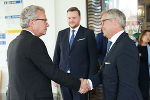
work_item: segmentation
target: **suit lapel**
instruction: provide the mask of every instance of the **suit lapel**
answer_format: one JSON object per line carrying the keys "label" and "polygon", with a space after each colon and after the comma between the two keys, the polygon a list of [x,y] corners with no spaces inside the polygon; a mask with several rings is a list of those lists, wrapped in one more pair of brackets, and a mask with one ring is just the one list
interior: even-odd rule
{"label": "suit lapel", "polygon": [[75,37],[71,48],[70,51],[71,52],[73,48],[74,48],[78,41],[76,40],[80,39],[80,38],[84,32],[83,28],[81,27],[83,26],[80,26],[77,33]]}
{"label": "suit lapel", "polygon": [[66,35],[65,33],[66,37],[65,35],[66,39],[65,37],[65,43],[67,47],[67,51],[69,52],[70,51],[69,40],[70,33],[70,29],[69,27],[66,31]]}
{"label": "suit lapel", "polygon": [[104,63],[109,56],[110,56],[117,46],[121,40],[127,36],[128,36],[128,34],[124,32],[124,33],[121,34],[113,45],[110,50],[108,54],[105,56],[104,61]]}

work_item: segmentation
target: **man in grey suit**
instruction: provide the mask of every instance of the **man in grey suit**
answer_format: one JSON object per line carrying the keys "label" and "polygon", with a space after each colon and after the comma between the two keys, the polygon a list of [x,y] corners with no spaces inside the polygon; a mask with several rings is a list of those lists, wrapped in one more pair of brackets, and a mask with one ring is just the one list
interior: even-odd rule
{"label": "man in grey suit", "polygon": [[[103,63],[102,67],[99,73],[93,77],[90,78],[94,87],[101,82],[102,82],[103,86],[103,100],[142,100],[141,92],[140,91],[138,85],[139,65],[139,60],[138,51],[133,40],[130,39],[128,35],[124,30],[124,29],[126,25],[126,18],[124,14],[124,13],[117,9],[111,9],[101,14],[103,15],[102,16],[101,19],[100,27],[104,33],[104,37],[105,35],[107,37],[109,42],[107,42],[112,44],[107,48],[109,48],[104,60]],[[98,79],[102,79],[98,81]]]}
{"label": "man in grey suit", "polygon": [[[8,48],[8,55],[7,53],[8,61],[9,82],[8,89],[7,100],[53,100],[52,90],[51,85],[51,80],[58,82],[60,84],[75,90],[76,91],[78,91],[82,89],[81,93],[84,93],[84,90],[88,89],[88,87],[86,87],[86,80],[85,83],[83,79],[80,80],[76,78],[74,78],[60,70],[53,64],[51,59],[48,54],[46,47],[44,43],[39,37],[46,34],[47,28],[49,25],[47,22],[47,20],[44,9],[38,6],[32,5],[27,7],[22,11],[21,16],[21,26],[23,29],[20,35],[15,38],[10,44]],[[81,85],[80,87],[80,83],[82,83]]]}
{"label": "man in grey suit", "polygon": [[[82,77],[84,78],[88,78],[93,75],[97,73],[98,69],[97,65],[98,63],[97,59],[98,59],[97,51],[96,42],[95,36],[93,31],[89,29],[85,28],[80,25],[80,22],[81,18],[79,9],[75,7],[72,7],[67,10],[67,15],[69,27],[63,30],[59,31],[56,44],[55,49],[53,60],[54,63],[62,70],[67,73],[72,75],[73,76],[78,78]],[[88,100],[88,94],[80,94],[77,92],[64,86],[61,86],[61,90],[63,98],[63,100]]]}

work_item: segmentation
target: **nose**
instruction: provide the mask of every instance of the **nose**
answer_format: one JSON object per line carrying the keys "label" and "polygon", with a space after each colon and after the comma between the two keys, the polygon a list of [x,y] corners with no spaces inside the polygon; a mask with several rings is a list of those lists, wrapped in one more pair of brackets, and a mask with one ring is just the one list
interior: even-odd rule
{"label": "nose", "polygon": [[47,23],[46,21],[46,26],[49,27],[48,21]]}

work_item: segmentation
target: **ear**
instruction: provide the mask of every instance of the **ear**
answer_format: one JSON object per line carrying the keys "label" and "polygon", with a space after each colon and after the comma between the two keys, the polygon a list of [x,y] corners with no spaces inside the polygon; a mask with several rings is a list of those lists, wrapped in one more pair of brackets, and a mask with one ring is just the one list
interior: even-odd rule
{"label": "ear", "polygon": [[31,18],[29,21],[29,26],[33,26],[34,22],[33,18],[32,20]]}
{"label": "ear", "polygon": [[118,18],[114,18],[113,21],[113,22],[118,23]]}
{"label": "ear", "polygon": [[114,18],[113,21],[113,22],[115,25],[116,26],[120,25],[119,24],[119,22],[118,18]]}

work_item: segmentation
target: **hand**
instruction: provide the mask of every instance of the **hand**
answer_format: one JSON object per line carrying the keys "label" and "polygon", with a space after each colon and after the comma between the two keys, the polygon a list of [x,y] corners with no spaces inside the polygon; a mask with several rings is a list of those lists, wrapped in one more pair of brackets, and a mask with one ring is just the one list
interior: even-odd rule
{"label": "hand", "polygon": [[59,84],[53,81],[54,86],[57,88],[59,87]]}
{"label": "hand", "polygon": [[140,54],[139,52],[139,56],[142,56],[141,52]]}
{"label": "hand", "polygon": [[80,90],[77,92],[81,92],[79,93],[83,94],[89,91],[90,89],[91,91],[90,85],[87,79],[80,78],[81,82]]}

